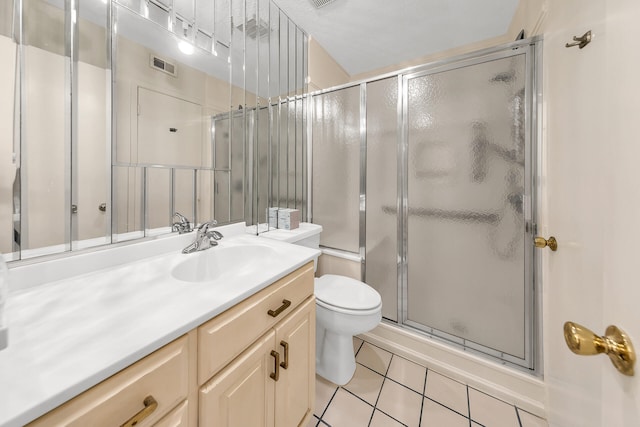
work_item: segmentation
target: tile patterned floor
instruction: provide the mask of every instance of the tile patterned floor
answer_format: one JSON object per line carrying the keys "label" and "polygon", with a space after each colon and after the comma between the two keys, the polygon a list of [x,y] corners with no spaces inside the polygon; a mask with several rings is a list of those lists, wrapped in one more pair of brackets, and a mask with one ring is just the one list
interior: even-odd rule
{"label": "tile patterned floor", "polygon": [[547,427],[546,421],[514,406],[373,345],[354,337],[354,349],[356,353],[356,371],[352,380],[341,388],[319,377],[316,381],[316,407],[314,415],[306,427],[400,427]]}

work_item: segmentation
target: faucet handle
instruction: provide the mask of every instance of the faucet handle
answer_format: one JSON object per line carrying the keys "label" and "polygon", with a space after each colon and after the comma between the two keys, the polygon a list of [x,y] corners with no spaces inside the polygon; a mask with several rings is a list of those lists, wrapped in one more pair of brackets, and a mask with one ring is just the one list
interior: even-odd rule
{"label": "faucet handle", "polygon": [[201,224],[197,227],[198,231],[201,233],[207,233],[209,229],[217,224],[217,222],[214,218],[214,220],[208,221]]}
{"label": "faucet handle", "polygon": [[178,222],[174,222],[172,225],[172,231],[177,231],[181,234],[193,231],[193,229],[188,219],[184,216],[178,212],[175,212],[172,218],[178,218]]}

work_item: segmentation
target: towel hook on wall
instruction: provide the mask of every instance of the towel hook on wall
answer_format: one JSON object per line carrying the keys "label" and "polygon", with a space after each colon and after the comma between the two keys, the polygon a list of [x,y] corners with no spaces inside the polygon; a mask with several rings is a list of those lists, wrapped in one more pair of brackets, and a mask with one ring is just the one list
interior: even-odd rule
{"label": "towel hook on wall", "polygon": [[592,34],[590,29],[580,37],[574,36],[573,38],[573,42],[571,43],[566,43],[565,46],[566,48],[577,46],[581,49],[591,42],[592,38]]}

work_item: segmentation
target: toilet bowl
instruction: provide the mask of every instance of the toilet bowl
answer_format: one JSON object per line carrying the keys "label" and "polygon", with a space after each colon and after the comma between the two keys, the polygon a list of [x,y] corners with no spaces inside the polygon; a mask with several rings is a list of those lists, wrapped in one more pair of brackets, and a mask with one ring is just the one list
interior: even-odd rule
{"label": "toilet bowl", "polygon": [[328,274],[315,279],[314,291],[316,298],[316,373],[326,379],[338,385],[343,385],[349,382],[355,371],[356,366],[353,345],[353,336],[369,331],[377,326],[381,320],[381,298],[378,292],[364,283],[348,277]]}
{"label": "toilet bowl", "polygon": [[[370,331],[378,325],[381,320],[381,296],[377,291],[361,281],[343,276],[328,274],[315,279],[314,290],[316,301],[316,373],[326,379],[338,385],[343,385],[349,382],[353,375],[356,367],[352,336]],[[260,234],[262,236],[318,249],[322,226],[308,223],[300,223],[299,228],[294,230],[275,230]]]}

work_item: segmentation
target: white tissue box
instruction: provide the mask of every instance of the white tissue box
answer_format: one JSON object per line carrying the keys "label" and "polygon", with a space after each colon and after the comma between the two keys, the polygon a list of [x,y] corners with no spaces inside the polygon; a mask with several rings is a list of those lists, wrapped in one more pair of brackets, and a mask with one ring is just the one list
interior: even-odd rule
{"label": "white tissue box", "polygon": [[297,209],[278,209],[278,219],[277,221],[279,229],[291,230],[299,228],[300,218],[300,211]]}
{"label": "white tissue box", "polygon": [[279,208],[270,207],[272,208],[267,208],[267,218],[268,226],[271,228],[278,228],[278,214]]}

